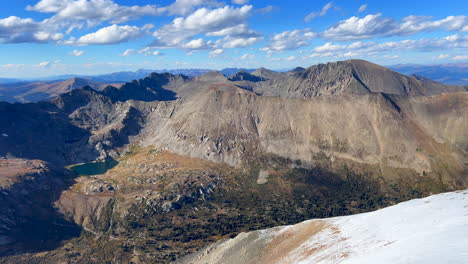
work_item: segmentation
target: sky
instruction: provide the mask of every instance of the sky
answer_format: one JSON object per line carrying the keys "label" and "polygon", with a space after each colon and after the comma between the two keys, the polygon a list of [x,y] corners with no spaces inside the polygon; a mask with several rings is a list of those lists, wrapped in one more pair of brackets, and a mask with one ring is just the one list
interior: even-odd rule
{"label": "sky", "polygon": [[364,59],[383,65],[468,63],[468,0],[394,0],[390,1],[372,0],[341,0],[331,1],[309,0],[131,0],[16,0],[0,2],[0,78],[30,78],[66,74],[92,75],[140,69],[184,69],[188,68],[219,69],[230,67],[284,69],[299,66],[305,67],[324,62],[352,59]]}

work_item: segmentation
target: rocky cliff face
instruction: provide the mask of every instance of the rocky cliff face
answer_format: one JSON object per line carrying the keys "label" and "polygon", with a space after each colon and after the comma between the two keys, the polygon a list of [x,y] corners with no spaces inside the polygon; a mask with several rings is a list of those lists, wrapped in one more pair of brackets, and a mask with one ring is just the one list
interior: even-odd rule
{"label": "rocky cliff face", "polygon": [[[346,160],[361,164],[375,165],[383,177],[392,177],[392,168],[410,169],[420,174],[440,173],[445,174],[463,174],[465,169],[463,163],[466,158],[465,144],[466,140],[465,131],[467,104],[468,99],[467,94],[440,95],[428,98],[392,98],[383,94],[353,95],[334,97],[323,97],[306,100],[258,96],[250,92],[231,86],[213,87],[193,97],[178,108],[161,130],[151,130],[151,126],[147,126],[147,134],[143,133],[144,144],[163,146],[177,153],[226,163],[236,166],[247,163],[252,157],[273,154],[293,160],[298,160],[305,166],[313,167],[326,160],[332,167],[337,160]],[[461,114],[449,117],[443,112],[439,112],[431,107],[443,101],[457,104],[452,110]],[[431,108],[433,118],[428,121],[430,110],[425,107]],[[443,164],[449,164],[450,172],[446,171]]]}

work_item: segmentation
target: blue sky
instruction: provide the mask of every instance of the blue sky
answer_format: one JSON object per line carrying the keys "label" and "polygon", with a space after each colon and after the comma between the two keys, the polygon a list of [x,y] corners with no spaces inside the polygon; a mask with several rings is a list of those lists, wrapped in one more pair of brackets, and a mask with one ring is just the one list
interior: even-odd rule
{"label": "blue sky", "polygon": [[17,0],[13,1],[1,1],[0,8],[0,77],[11,78],[28,78],[64,74],[98,74],[124,70],[151,69],[200,68],[220,69],[228,67],[256,68],[261,66],[274,69],[288,68],[298,66],[306,67],[322,62],[360,58],[384,65],[404,63],[429,64],[464,63],[468,60],[468,2],[464,0],[437,1],[433,0],[354,1],[348,0],[327,1],[271,0],[232,0],[226,1],[208,0]]}

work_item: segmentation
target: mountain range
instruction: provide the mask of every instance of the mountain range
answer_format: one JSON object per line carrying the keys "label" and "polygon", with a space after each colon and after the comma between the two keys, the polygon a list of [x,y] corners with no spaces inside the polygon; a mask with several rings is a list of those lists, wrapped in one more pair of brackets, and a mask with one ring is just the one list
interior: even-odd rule
{"label": "mountain range", "polygon": [[5,84],[0,84],[0,101],[13,102],[34,102],[52,99],[57,97],[58,95],[66,93],[74,89],[89,86],[97,90],[100,90],[109,85],[118,87],[122,84],[116,83],[103,83],[91,81],[87,79],[77,78],[71,78],[64,81],[38,82],[29,83],[27,82],[17,82]]}
{"label": "mountain range", "polygon": [[[309,219],[351,215],[376,210],[407,200],[468,187],[468,87],[447,85],[419,76],[407,76],[364,60],[348,60],[277,72],[262,68],[252,71],[240,71],[228,76],[220,72],[211,71],[195,76],[167,73],[154,73],[118,86],[93,87],[89,85],[55,94],[51,100],[24,104],[0,102],[0,205],[0,262],[23,263],[171,263],[220,241],[235,237],[242,232],[300,223]],[[243,235],[239,235],[234,241],[235,246]]]}
{"label": "mountain range", "polygon": [[405,64],[395,65],[390,67],[391,69],[404,74],[412,74],[422,76],[445,84],[452,85],[468,85],[468,64],[464,63],[458,63],[456,64],[434,65],[419,65]]}
{"label": "mountain range", "polygon": [[[56,82],[74,78],[79,78],[97,82],[108,83],[122,83],[144,78],[153,72],[162,73],[180,74],[192,77],[195,77],[213,70],[207,69],[166,69],[158,70],[140,69],[136,71],[124,71],[98,75],[77,75],[73,74],[44,77],[31,79],[32,78],[22,79],[0,78],[0,84],[15,83],[50,82]],[[449,85],[468,85],[468,81],[466,77],[468,73],[468,65],[461,63],[456,64],[432,65],[403,64],[393,65],[388,68],[406,75],[417,75]],[[258,69],[236,68],[226,68],[219,71],[228,77],[242,71],[251,73]],[[282,72],[295,71],[303,69],[301,66],[294,69],[288,69],[274,70],[277,72]]]}

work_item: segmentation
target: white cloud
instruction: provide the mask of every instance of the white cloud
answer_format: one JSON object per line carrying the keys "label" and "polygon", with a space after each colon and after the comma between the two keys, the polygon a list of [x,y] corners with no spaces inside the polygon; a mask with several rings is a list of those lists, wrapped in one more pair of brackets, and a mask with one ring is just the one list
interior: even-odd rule
{"label": "white cloud", "polygon": [[373,14],[365,16],[364,18],[355,17],[354,16],[346,20],[342,21],[330,28],[325,31],[322,35],[325,39],[342,40],[349,40],[370,38],[374,36],[379,35],[385,34],[391,31],[398,26],[394,20],[387,18],[382,18],[380,14]]}
{"label": "white cloud", "polygon": [[468,16],[449,16],[444,19],[431,21],[431,17],[411,16],[405,17],[402,21],[398,22],[390,18],[384,18],[381,14],[377,14],[371,14],[361,18],[354,16],[340,22],[325,31],[321,35],[322,38],[340,41],[345,41],[363,39],[378,37],[401,36],[412,35],[420,32],[437,30],[458,31],[468,31]]}
{"label": "white cloud", "polygon": [[[52,16],[40,22],[37,22],[30,18],[9,17],[0,20],[0,42],[7,43],[38,42],[42,43],[59,41],[63,44],[72,43],[75,39],[71,38],[67,41],[62,41],[64,34],[68,34],[77,29],[81,29],[86,26],[90,28],[105,22],[109,22],[112,24],[118,24],[133,20],[137,20],[145,16],[178,15],[185,15],[193,11],[196,6],[218,6],[221,4],[215,0],[177,0],[170,5],[165,7],[158,7],[155,5],[141,5],[125,6],[115,3],[114,0],[40,0],[34,5],[26,6],[26,10],[44,13],[51,13]],[[141,30],[149,30],[153,25],[147,25]],[[97,44],[103,44],[99,41],[93,41]]]}
{"label": "white cloud", "polygon": [[207,36],[228,36],[226,35],[235,36],[251,37],[255,37],[259,36],[256,32],[250,29],[247,24],[239,24],[241,25],[237,25],[230,27],[224,28],[218,31],[210,32],[206,33]]}
{"label": "white cloud", "polygon": [[202,5],[207,6],[218,6],[221,4],[213,0],[176,0],[174,3],[167,7],[164,7],[160,8],[160,11],[166,12],[170,15],[186,15],[194,11],[194,7],[195,8]]}
{"label": "white cloud", "polygon": [[449,57],[449,55],[447,54],[441,54],[436,58],[441,59],[445,59]]}
{"label": "white cloud", "polygon": [[454,60],[468,60],[468,55],[457,55],[459,56],[455,56],[451,59]]}
{"label": "white cloud", "polygon": [[204,40],[201,38],[197,39],[195,39],[188,42],[182,45],[183,48],[190,49],[199,49],[206,48],[206,44]]}
{"label": "white cloud", "polygon": [[51,41],[55,41],[59,40],[63,38],[63,34],[59,33],[54,33],[47,31],[42,23],[37,22],[30,18],[22,18],[14,16],[7,17],[9,18],[0,19],[0,42],[9,43],[19,43],[30,42],[45,43]]}
{"label": "white cloud", "polygon": [[265,14],[270,12],[273,11],[274,7],[271,5],[267,6],[266,6],[262,8],[257,9],[256,12],[261,14]]}
{"label": "white cloud", "polygon": [[210,57],[215,57],[223,53],[225,51],[222,49],[217,49],[215,50],[214,50],[211,52],[209,54]]}
{"label": "white cloud", "polygon": [[270,53],[275,52],[287,50],[294,50],[309,45],[309,40],[317,35],[309,29],[304,29],[300,30],[283,31],[282,33],[276,34],[270,40],[271,44],[261,49],[262,51],[266,51]]}
{"label": "white cloud", "polygon": [[63,38],[63,34],[59,33],[54,33],[48,32],[40,31],[33,34],[34,38],[40,42],[57,41],[61,40]]}
{"label": "white cloud", "polygon": [[239,58],[242,60],[251,60],[255,58],[255,54],[244,54]]}
{"label": "white cloud", "polygon": [[143,48],[137,51],[138,54],[143,54],[144,56],[151,55],[151,54],[153,51],[153,50],[157,49],[154,47],[147,47]]}
{"label": "white cloud", "polygon": [[234,4],[243,5],[249,2],[249,0],[232,0],[232,1]]}
{"label": "white cloud", "polygon": [[112,23],[121,23],[137,19],[143,16],[154,16],[161,15],[162,10],[153,5],[139,6],[121,6],[110,0],[42,0],[33,6],[27,6],[27,10],[45,13],[56,13],[50,20],[55,22],[58,21],[69,21],[71,20],[86,21],[88,26],[95,26],[105,21],[109,21]]}
{"label": "white cloud", "polygon": [[[146,47],[137,51],[138,54],[143,54],[145,56],[152,55],[156,56],[165,55],[161,52],[154,49],[158,49],[154,47]],[[133,54],[133,51],[132,52]]]}
{"label": "white cloud", "polygon": [[468,48],[468,36],[456,35],[452,35],[442,38],[424,38],[413,40],[392,41],[380,43],[372,42],[363,42],[359,41],[349,44],[341,44],[327,43],[321,46],[315,47],[310,57],[323,57],[351,55],[356,56],[359,54],[370,54],[374,55],[378,53],[397,51],[426,51],[443,50],[464,49]]}
{"label": "white cloud", "polygon": [[275,62],[282,61],[294,61],[298,59],[297,56],[291,55],[293,56],[285,57],[273,57],[268,60],[273,61],[277,61]]}
{"label": "white cloud", "polygon": [[345,57],[355,57],[359,55],[359,53],[350,51],[345,53],[342,55]]}
{"label": "white cloud", "polygon": [[64,42],[64,44],[79,45],[102,45],[115,44],[119,43],[126,42],[132,39],[142,37],[145,33],[143,30],[135,26],[131,26],[127,25],[123,26],[113,25],[102,28],[97,31],[93,33],[88,34],[81,37],[75,41],[70,41]]}
{"label": "white cloud", "polygon": [[178,47],[185,42],[197,35],[211,33],[221,35],[223,30],[244,24],[252,9],[252,5],[247,5],[237,8],[227,6],[215,9],[200,8],[185,18],[181,17],[174,19],[172,23],[164,26],[157,30],[154,35],[157,39],[151,44],[154,46],[163,48]]}
{"label": "white cloud", "polygon": [[218,41],[217,40],[216,46],[221,47],[225,49],[238,48],[242,48],[250,46],[263,39],[262,37],[245,37],[247,38],[239,37],[234,37],[228,36],[224,38]]}
{"label": "white cloud", "polygon": [[368,5],[366,4],[364,4],[360,6],[358,10],[359,13],[363,12],[367,9]]}
{"label": "white cloud", "polygon": [[45,61],[40,63],[39,62],[39,67],[46,67],[50,65],[52,63],[49,61]]}
{"label": "white cloud", "polygon": [[69,53],[69,55],[76,56],[81,56],[85,54],[85,51],[79,50],[73,50],[73,51]]}
{"label": "white cloud", "polygon": [[124,51],[120,56],[122,56],[126,57],[132,55],[134,53],[134,49],[128,49]]}
{"label": "white cloud", "polygon": [[307,15],[304,19],[305,22],[308,22],[313,19],[319,16],[325,16],[330,8],[333,6],[332,2],[328,2],[321,10],[322,11],[317,12],[313,12]]}
{"label": "white cloud", "polygon": [[391,59],[396,59],[400,57],[401,56],[395,55],[385,55],[381,57]]}

